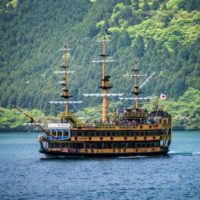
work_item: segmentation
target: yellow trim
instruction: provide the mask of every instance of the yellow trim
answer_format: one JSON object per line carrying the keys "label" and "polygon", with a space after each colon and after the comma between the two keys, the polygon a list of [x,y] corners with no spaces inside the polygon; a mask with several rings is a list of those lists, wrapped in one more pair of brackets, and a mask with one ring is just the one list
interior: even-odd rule
{"label": "yellow trim", "polygon": [[107,125],[109,126],[95,127],[86,127],[72,128],[71,130],[88,131],[94,130],[95,131],[104,130],[107,131],[112,131],[121,130],[123,131],[134,130],[132,131],[137,130],[156,130],[161,129],[164,127],[160,124],[155,124],[153,125],[139,125],[130,127],[128,126],[114,126],[114,127]]}
{"label": "yellow trim", "polygon": [[[110,139],[112,138],[108,136],[100,137],[94,137],[96,136],[92,137],[92,136],[90,137],[71,137],[71,141],[78,141],[76,142],[84,141],[103,141],[101,142],[106,141],[147,141],[156,140],[160,140],[160,136],[145,136],[147,137],[143,136],[136,136],[138,137],[130,136],[124,137],[120,136],[116,136],[112,137],[114,139]],[[78,139],[75,139],[76,138]],[[102,140],[101,139],[102,137]]]}

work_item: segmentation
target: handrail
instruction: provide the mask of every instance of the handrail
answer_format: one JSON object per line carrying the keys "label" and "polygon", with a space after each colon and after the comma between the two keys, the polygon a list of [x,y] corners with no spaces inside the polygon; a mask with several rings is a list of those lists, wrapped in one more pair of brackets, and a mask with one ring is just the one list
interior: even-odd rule
{"label": "handrail", "polygon": [[93,125],[88,125],[90,124],[86,125],[82,124],[81,126],[80,124],[77,126],[72,127],[75,128],[136,128],[142,126],[146,126],[159,127],[157,126],[161,125],[161,123],[157,123],[153,124],[144,124],[128,125],[122,125],[118,124],[120,125],[103,124]]}

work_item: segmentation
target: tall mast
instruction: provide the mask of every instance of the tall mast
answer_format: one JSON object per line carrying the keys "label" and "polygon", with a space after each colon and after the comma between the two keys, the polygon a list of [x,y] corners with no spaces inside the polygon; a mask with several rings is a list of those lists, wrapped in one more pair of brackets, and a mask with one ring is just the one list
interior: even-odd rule
{"label": "tall mast", "polygon": [[65,68],[64,73],[65,71],[64,75],[65,85],[64,91],[64,95],[67,97],[66,100],[65,111],[67,115],[69,112],[69,104],[68,100],[69,98],[69,94],[67,82],[68,81],[67,78],[67,49],[65,45],[64,52],[64,64]]}
{"label": "tall mast", "polygon": [[134,72],[134,73],[130,75],[128,74],[123,75],[126,77],[128,76],[128,77],[130,76],[134,78],[133,90],[132,93],[136,96],[134,97],[121,97],[118,99],[123,100],[135,100],[134,109],[135,107],[136,112],[139,111],[139,100],[148,100],[154,98],[150,96],[144,97],[139,97],[140,93],[141,93],[140,90],[153,76],[156,73],[154,72],[149,76],[147,77],[143,83],[139,86],[139,77],[143,76],[147,76],[147,74],[139,74],[138,64],[137,60],[134,64],[134,69],[131,70]]}
{"label": "tall mast", "polygon": [[64,112],[62,112],[60,116],[61,116],[62,121],[68,120],[72,119],[72,114],[69,110],[69,104],[78,104],[83,102],[81,101],[69,101],[69,98],[72,97],[73,97],[70,93],[68,87],[68,73],[74,73],[74,71],[67,71],[68,69],[68,63],[67,54],[70,49],[67,48],[67,46],[64,46],[64,48],[59,50],[64,51],[64,58],[62,66],[61,64],[62,71],[54,71],[54,73],[59,74],[63,74],[63,80],[59,83],[64,87],[62,88],[63,92],[60,96],[64,98],[64,101],[51,101],[48,103],[55,104],[64,104],[65,106]]}
{"label": "tall mast", "polygon": [[69,98],[71,97],[69,93],[68,86],[67,68],[67,63],[68,65],[67,58],[67,53],[68,51],[67,46],[64,46],[64,50],[63,48],[64,54],[64,62],[62,67],[64,68],[64,76],[63,80],[65,80],[60,84],[64,86],[62,90],[63,90],[63,94],[60,96],[63,97],[65,100],[65,115],[68,116],[69,114]]}
{"label": "tall mast", "polygon": [[102,57],[102,73],[101,86],[98,87],[102,89],[103,102],[102,100],[102,122],[105,123],[108,121],[108,108],[109,104],[108,101],[108,97],[109,89],[113,88],[110,85],[109,87],[109,82],[110,76],[107,76],[106,73],[106,58],[108,55],[106,53],[106,38],[105,36],[101,42],[102,46],[102,54],[99,55]]}
{"label": "tall mast", "polygon": [[139,111],[139,93],[140,95],[138,80],[138,71],[139,73],[138,64],[136,60],[134,67],[133,72],[134,70],[134,83],[133,94],[135,94],[135,107],[136,111]]}
{"label": "tall mast", "polygon": [[[110,76],[108,75],[106,75],[106,63],[109,62],[114,62],[114,60],[108,59],[107,58],[108,56],[106,52],[107,48],[106,43],[108,41],[105,35],[99,42],[100,42],[102,50],[102,53],[99,55],[103,58],[100,60],[94,61],[92,62],[98,63],[102,63],[102,73],[101,82],[101,86],[98,87],[102,89],[102,93],[100,94],[82,94],[86,97],[96,96],[97,97],[101,97],[103,98],[102,105],[102,123],[107,123],[108,121],[108,105],[109,107],[108,97],[112,97],[123,96],[123,94],[121,93],[109,93],[109,89],[113,88],[111,87],[113,86],[109,86]],[[107,30],[106,33],[106,34],[110,34]]]}

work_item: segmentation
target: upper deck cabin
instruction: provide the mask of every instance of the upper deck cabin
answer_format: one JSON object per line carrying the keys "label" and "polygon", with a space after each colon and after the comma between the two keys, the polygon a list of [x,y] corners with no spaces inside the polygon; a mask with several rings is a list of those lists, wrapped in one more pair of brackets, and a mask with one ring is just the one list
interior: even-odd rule
{"label": "upper deck cabin", "polygon": [[[124,140],[124,136],[127,139],[131,139],[128,137],[137,137],[141,136],[143,137],[152,136],[150,137],[165,135],[171,127],[171,116],[167,113],[163,111],[158,113],[154,112],[147,114],[143,109],[140,113],[130,109],[126,109],[117,113],[117,116],[113,117],[108,123],[103,123],[100,121],[96,121],[91,124],[84,123],[84,124],[77,123],[73,123],[68,121],[60,123],[54,123],[48,124],[48,131],[52,133],[59,140],[67,140],[71,138],[75,140],[78,137],[88,137],[87,140],[92,140],[95,136],[100,141],[102,137],[105,139],[113,140],[121,138]],[[52,137],[48,135],[48,139],[52,139]]]}

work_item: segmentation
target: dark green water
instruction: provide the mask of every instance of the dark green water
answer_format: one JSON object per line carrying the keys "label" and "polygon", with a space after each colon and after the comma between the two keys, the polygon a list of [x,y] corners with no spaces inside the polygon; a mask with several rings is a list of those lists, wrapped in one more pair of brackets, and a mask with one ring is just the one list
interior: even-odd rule
{"label": "dark green water", "polygon": [[32,133],[0,133],[0,199],[70,199],[102,199],[106,200],[113,199],[113,200],[120,199],[160,199],[182,199],[200,199],[200,132],[184,132],[174,132],[172,143],[170,147],[170,152],[168,156],[152,157],[139,157],[125,158],[103,159],[60,159],[46,158],[38,152],[39,146],[37,139],[38,134]]}

